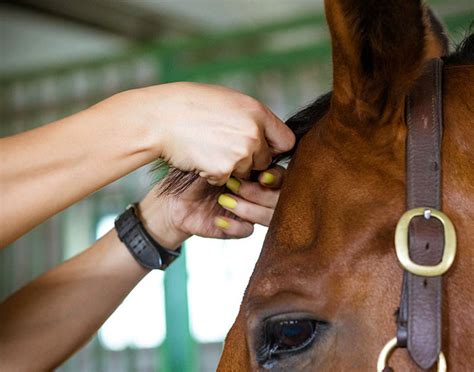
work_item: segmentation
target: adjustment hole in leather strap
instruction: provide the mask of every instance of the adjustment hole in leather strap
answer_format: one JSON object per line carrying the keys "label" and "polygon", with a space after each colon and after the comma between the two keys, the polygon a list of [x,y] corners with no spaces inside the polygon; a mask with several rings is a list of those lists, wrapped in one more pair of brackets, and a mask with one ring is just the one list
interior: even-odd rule
{"label": "adjustment hole in leather strap", "polygon": [[[395,245],[397,257],[402,267],[407,271],[418,276],[428,277],[441,276],[449,269],[454,261],[456,253],[456,234],[454,226],[449,217],[442,212],[433,208],[423,207],[418,207],[406,211],[401,217],[397,225],[395,233]],[[413,217],[424,216],[426,219],[435,218],[441,222],[444,230],[444,246],[443,255],[440,262],[434,266],[428,265],[420,265],[413,261],[410,256],[408,233],[410,223]]]}
{"label": "adjustment hole in leather strap", "polygon": [[428,243],[426,243],[425,248],[425,250],[429,250],[430,246],[430,244]]}
{"label": "adjustment hole in leather strap", "polygon": [[423,282],[423,287],[426,288],[428,283],[427,284],[427,279],[424,279]]}

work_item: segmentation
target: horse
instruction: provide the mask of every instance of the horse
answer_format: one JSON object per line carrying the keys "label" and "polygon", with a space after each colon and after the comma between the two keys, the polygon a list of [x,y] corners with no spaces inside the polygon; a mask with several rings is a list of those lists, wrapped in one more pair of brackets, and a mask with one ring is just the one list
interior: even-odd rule
{"label": "horse", "polygon": [[[395,318],[400,299],[402,271],[395,254],[394,233],[398,220],[406,209],[406,136],[405,99],[428,59],[443,56],[443,133],[441,170],[442,209],[451,219],[456,227],[458,243],[455,263],[444,276],[442,350],[452,371],[469,371],[474,367],[474,266],[473,244],[474,228],[474,35],[470,34],[457,52],[446,56],[441,27],[425,5],[419,1],[385,0],[325,0],[325,10],[331,37],[333,65],[333,90],[288,121],[298,138],[297,149],[292,156],[278,203],[259,258],[244,295],[236,321],[226,337],[218,371],[367,371],[375,369],[380,350],[396,331]],[[419,370],[405,351],[397,350],[389,362],[395,371]]]}
{"label": "horse", "polygon": [[[455,53],[447,54],[447,40],[441,25],[427,6],[416,0],[325,0],[325,10],[331,37],[333,65],[333,89],[287,121],[297,138],[296,149],[276,159],[291,157],[279,200],[260,255],[244,295],[238,315],[226,338],[217,371],[366,371],[375,369],[380,351],[395,334],[403,273],[395,254],[394,233],[399,219],[406,209],[406,151],[407,121],[405,115],[405,101],[428,60],[439,57],[444,59],[442,103],[444,132],[441,153],[441,183],[442,209],[451,219],[456,227],[458,243],[456,260],[444,277],[442,350],[452,371],[469,371],[474,367],[474,288],[474,250],[470,249],[474,230],[474,33],[467,37]],[[173,171],[164,183],[165,192],[178,193],[195,180],[197,176]],[[405,351],[399,350],[392,355],[390,365],[396,371],[420,370]]]}

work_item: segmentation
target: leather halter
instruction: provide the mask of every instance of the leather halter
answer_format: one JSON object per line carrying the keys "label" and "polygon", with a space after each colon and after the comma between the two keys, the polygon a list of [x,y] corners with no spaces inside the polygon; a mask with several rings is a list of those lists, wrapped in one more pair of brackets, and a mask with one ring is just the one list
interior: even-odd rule
{"label": "leather halter", "polygon": [[417,80],[406,102],[407,139],[406,160],[407,169],[406,192],[408,211],[402,216],[397,227],[395,243],[398,258],[404,270],[400,308],[398,314],[396,339],[392,339],[381,352],[377,367],[378,371],[390,371],[387,362],[391,352],[396,348],[407,348],[411,357],[420,368],[429,369],[438,361],[438,370],[446,370],[446,364],[442,350],[442,276],[449,268],[454,260],[456,239],[453,225],[447,216],[440,212],[441,202],[441,153],[442,131],[442,60],[434,59],[427,62],[421,77]]}

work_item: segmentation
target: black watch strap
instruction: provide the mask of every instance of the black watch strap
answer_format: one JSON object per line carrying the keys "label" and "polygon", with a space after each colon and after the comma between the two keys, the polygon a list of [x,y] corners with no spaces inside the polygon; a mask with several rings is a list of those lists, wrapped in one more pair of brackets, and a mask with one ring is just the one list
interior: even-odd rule
{"label": "black watch strap", "polygon": [[137,203],[128,206],[126,210],[115,220],[115,227],[120,240],[124,243],[136,260],[144,267],[148,269],[157,269],[164,270],[181,254],[181,247],[174,251],[164,248],[150,236],[137,216]]}

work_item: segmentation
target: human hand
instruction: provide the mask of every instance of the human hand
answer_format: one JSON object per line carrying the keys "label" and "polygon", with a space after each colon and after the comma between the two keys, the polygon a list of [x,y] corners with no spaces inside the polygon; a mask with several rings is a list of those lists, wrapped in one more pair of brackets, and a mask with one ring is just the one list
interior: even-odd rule
{"label": "human hand", "polygon": [[156,156],[161,158],[179,170],[197,172],[212,185],[223,185],[232,174],[240,178],[246,178],[252,169],[263,170],[267,168],[273,155],[289,150],[294,146],[295,138],[291,130],[266,107],[256,100],[237,91],[219,86],[191,83],[172,83],[130,91],[135,116],[138,111],[146,114],[141,116],[154,126],[153,134],[157,141],[157,151]]}
{"label": "human hand", "polygon": [[139,206],[140,216],[146,228],[155,239],[166,248],[175,249],[186,239],[192,235],[214,238],[241,238],[252,235],[254,223],[268,226],[277,203],[285,170],[278,166],[261,173],[258,178],[258,182],[254,182],[232,178],[226,184],[229,191],[221,194],[209,193],[211,187],[205,180],[201,178],[180,195],[170,195],[155,197],[160,185],[152,189]]}

